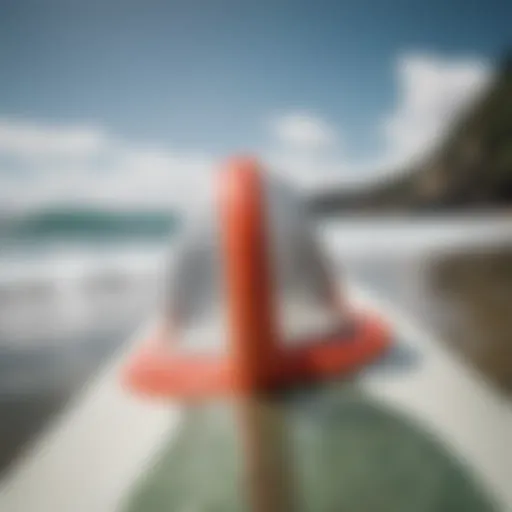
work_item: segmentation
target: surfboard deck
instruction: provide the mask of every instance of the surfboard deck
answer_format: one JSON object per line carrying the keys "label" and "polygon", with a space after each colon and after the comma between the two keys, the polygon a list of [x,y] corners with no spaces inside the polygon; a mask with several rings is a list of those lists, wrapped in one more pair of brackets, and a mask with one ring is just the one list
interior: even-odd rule
{"label": "surfboard deck", "polygon": [[[144,500],[152,480],[164,482],[172,473],[178,480],[191,462],[183,460],[179,468],[172,466],[179,458],[172,455],[175,449],[184,450],[197,436],[193,429],[179,428],[189,418],[175,405],[164,402],[146,402],[129,395],[120,383],[118,371],[133,348],[129,343],[64,413],[40,437],[11,470],[0,486],[0,511],[5,512],[111,512],[121,510],[135,511],[138,500]],[[453,477],[464,491],[479,496],[478,503],[488,504],[487,499],[498,502],[498,510],[512,510],[512,492],[508,480],[511,468],[510,437],[512,430],[512,413],[510,404],[489,387],[486,382],[460,362],[432,337],[379,299],[352,285],[349,294],[361,304],[380,312],[390,321],[397,333],[395,348],[388,356],[359,374],[351,386],[351,391],[340,407],[349,411],[347,425],[358,426],[364,411],[377,405],[375,424],[390,424],[410,438],[407,453],[420,454],[432,452],[433,464],[448,464],[446,471],[462,471],[463,475]],[[355,461],[361,459],[351,454],[351,445],[366,445],[366,456],[376,458],[381,448],[377,442],[367,442],[373,431],[368,426],[359,435],[346,433],[339,440],[341,450]],[[350,472],[357,471],[358,465],[353,463],[332,471],[340,476],[335,485],[342,488],[344,478],[357,478]],[[313,425],[312,429],[330,428],[326,419],[314,426],[313,419],[303,418],[300,425]],[[226,436],[231,428],[220,419],[230,415],[220,414],[217,435]],[[212,455],[207,453],[200,458],[206,472],[216,470],[206,462]],[[390,428],[383,442],[392,446],[397,436]],[[314,459],[314,442],[301,456]],[[332,449],[320,448],[318,453],[328,454]],[[152,497],[156,502],[162,495],[155,492]],[[302,427],[291,438],[302,435]],[[190,492],[197,493],[198,487],[189,487]],[[368,498],[373,493],[368,482]],[[237,461],[236,453],[227,460]],[[354,435],[354,444],[348,441]],[[179,493],[173,499],[180,500]]]}
{"label": "surfboard deck", "polygon": [[[274,399],[261,398],[244,405],[257,431],[259,457],[273,504],[268,510],[287,510],[301,512],[314,512],[338,510],[407,512],[411,511],[438,512],[460,510],[471,512],[490,512],[498,509],[470,470],[461,463],[439,439],[396,411],[384,407],[350,383],[340,381],[332,384],[286,394]],[[177,438],[168,441],[154,464],[139,480],[126,498],[121,509],[125,512],[157,512],[177,510],[241,512],[250,510],[251,483],[246,478],[244,463],[244,443],[237,425],[240,413],[233,405],[225,403],[199,407],[187,413]]]}

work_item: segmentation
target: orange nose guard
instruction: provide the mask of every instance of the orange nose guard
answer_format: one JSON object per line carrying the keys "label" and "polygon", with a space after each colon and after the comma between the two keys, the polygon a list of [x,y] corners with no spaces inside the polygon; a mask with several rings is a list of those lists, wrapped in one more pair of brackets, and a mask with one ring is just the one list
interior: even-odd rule
{"label": "orange nose guard", "polygon": [[[293,219],[296,215],[271,194],[266,184],[270,178],[263,173],[258,163],[249,157],[230,160],[216,177],[214,221],[219,223],[218,238],[222,293],[219,301],[226,301],[226,340],[218,340],[226,345],[225,350],[216,352],[196,350],[192,353],[180,349],[179,313],[171,329],[161,328],[139,344],[123,369],[123,379],[131,390],[147,395],[183,399],[200,399],[229,394],[243,394],[282,388],[298,383],[352,373],[383,353],[390,343],[389,329],[381,320],[367,313],[355,312],[337,300],[334,281],[321,269],[309,269],[315,262],[309,260],[290,278],[307,283],[306,274],[313,270],[329,289],[329,306],[334,311],[329,318],[339,316],[329,327],[322,319],[317,330],[291,334],[283,332],[283,315],[287,315],[288,331],[305,319],[310,300],[302,310],[283,307],[280,289],[282,285],[281,273],[292,273],[293,263],[275,264],[284,251],[272,245],[283,246],[278,237],[301,236],[302,224]],[[288,251],[288,258],[301,258],[310,246],[296,245]],[[306,297],[315,286],[313,279],[291,296],[292,303],[298,295]],[[280,215],[289,216],[290,229],[278,219]],[[285,226],[283,230],[271,234],[274,223]]]}

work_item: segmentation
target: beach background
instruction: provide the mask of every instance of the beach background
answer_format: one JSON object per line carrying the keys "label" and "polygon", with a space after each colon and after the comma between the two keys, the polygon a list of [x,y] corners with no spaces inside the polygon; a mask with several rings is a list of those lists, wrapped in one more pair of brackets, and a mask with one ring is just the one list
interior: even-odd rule
{"label": "beach background", "polygon": [[[0,465],[3,472],[40,432],[122,344],[154,313],[166,288],[165,275],[174,242],[181,229],[179,221],[170,215],[85,212],[75,212],[22,217],[5,223],[0,254],[0,441]],[[457,216],[417,220],[395,219],[317,219],[317,237],[329,254],[333,271],[368,287],[415,318],[432,332],[442,334],[441,338],[493,383],[497,394],[512,391],[512,370],[509,335],[511,331],[512,227],[507,213],[476,216]]]}
{"label": "beach background", "polygon": [[174,245],[186,223],[185,212],[199,207],[216,171],[231,154],[257,155],[265,169],[291,185],[307,204],[335,274],[361,284],[438,337],[491,384],[494,393],[509,397],[512,388],[512,43],[510,27],[512,4],[497,0],[470,2],[465,0],[309,2],[305,0],[217,1],[122,1],[0,0],[0,471],[3,475],[79,391],[94,381],[97,372],[156,311],[167,291],[167,271]]}

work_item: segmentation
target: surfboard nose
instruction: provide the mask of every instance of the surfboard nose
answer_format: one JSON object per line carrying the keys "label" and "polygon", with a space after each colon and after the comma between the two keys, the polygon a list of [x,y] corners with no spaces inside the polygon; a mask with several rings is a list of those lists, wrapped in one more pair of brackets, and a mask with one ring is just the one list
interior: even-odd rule
{"label": "surfboard nose", "polygon": [[290,187],[266,171],[255,157],[241,156],[228,160],[215,176],[212,194],[194,218],[190,220],[181,238],[174,263],[166,313],[166,328],[157,333],[132,356],[123,375],[132,390],[152,395],[175,397],[202,397],[230,393],[245,393],[289,385],[300,380],[324,378],[330,375],[352,372],[383,351],[390,341],[387,330],[379,320],[354,313],[338,295],[336,282],[311,226],[311,219],[304,205]]}

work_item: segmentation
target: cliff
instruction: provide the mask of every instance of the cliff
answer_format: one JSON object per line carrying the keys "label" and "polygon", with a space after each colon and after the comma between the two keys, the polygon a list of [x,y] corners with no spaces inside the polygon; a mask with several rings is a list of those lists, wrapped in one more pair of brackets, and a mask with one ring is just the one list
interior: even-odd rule
{"label": "cliff", "polygon": [[434,211],[484,209],[507,207],[512,206],[512,55],[504,60],[494,82],[480,100],[456,122],[443,143],[424,163],[415,168],[407,169],[391,174],[395,176],[391,181],[372,185],[362,190],[352,191],[335,190],[317,195],[311,199],[312,208],[321,213],[335,213],[339,211]]}

